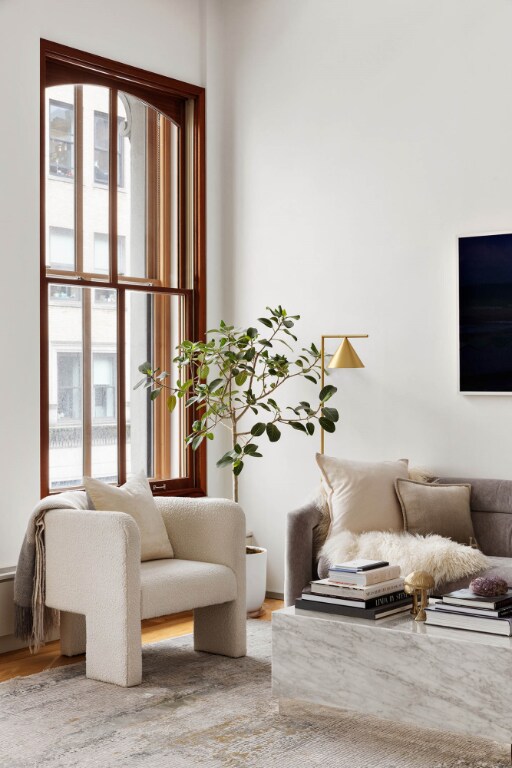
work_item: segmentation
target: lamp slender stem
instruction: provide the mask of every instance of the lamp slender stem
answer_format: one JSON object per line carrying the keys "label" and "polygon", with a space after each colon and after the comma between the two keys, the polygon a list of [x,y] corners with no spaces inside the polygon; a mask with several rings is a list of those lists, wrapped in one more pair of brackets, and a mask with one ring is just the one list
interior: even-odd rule
{"label": "lamp slender stem", "polygon": [[[324,387],[325,375],[324,367],[325,369],[325,336],[322,335],[321,340],[321,389],[325,388]],[[324,431],[322,427],[320,427],[320,453],[323,454],[324,452]]]}

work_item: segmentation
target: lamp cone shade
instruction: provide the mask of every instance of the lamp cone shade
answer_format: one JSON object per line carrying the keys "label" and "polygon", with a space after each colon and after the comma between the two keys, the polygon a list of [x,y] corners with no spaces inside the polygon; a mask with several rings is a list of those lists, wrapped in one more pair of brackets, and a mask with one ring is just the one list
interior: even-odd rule
{"label": "lamp cone shade", "polygon": [[328,365],[328,368],[364,368],[364,365],[360,359],[348,338],[344,338],[341,344],[332,357]]}

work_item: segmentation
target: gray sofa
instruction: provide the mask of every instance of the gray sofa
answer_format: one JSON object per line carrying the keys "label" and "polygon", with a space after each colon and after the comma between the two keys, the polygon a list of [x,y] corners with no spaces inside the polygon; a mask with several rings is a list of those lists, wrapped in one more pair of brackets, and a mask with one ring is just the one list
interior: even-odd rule
{"label": "gray sofa", "polygon": [[[512,481],[468,478],[438,478],[437,483],[470,483],[472,487],[471,496],[471,507],[474,530],[481,549],[490,559],[490,569],[486,572],[504,577],[512,588]],[[288,514],[287,523],[285,558],[285,605],[292,605],[303,589],[313,579],[318,578],[317,552],[322,541],[318,534],[322,527],[322,512],[314,503],[310,503]],[[470,579],[443,585],[438,591],[440,593],[467,586]]]}

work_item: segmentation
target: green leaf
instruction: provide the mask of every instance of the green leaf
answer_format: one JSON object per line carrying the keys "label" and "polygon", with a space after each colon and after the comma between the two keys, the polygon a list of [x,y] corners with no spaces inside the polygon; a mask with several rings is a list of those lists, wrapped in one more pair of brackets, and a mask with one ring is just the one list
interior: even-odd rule
{"label": "green leaf", "polygon": [[242,471],[244,467],[244,465],[243,461],[239,461],[234,464],[233,468],[233,472],[235,476],[239,476]]}
{"label": "green leaf", "polygon": [[328,419],[333,422],[338,422],[339,418],[339,414],[336,408],[330,408],[324,407],[326,408],[322,408],[322,415],[326,417]]}
{"label": "green leaf", "polygon": [[319,419],[319,423],[322,428],[327,432],[331,433],[335,432],[336,427],[334,423],[329,419],[325,417],[321,416]]}
{"label": "green leaf", "polygon": [[150,363],[146,361],[142,364],[138,366],[138,371],[144,374],[149,375],[152,373],[152,368],[151,363]]}
{"label": "green leaf", "polygon": [[222,384],[223,384],[223,380],[219,378],[218,378],[209,383],[209,388],[210,392],[214,392],[219,389]]}
{"label": "green leaf", "polygon": [[286,328],[290,328],[294,326],[294,322],[292,320],[288,319],[286,320],[284,320],[283,323]]}
{"label": "green leaf", "polygon": [[195,450],[200,446],[204,439],[204,434],[200,434],[202,435],[197,435],[192,441],[192,449]]}
{"label": "green leaf", "polygon": [[160,389],[161,388],[154,390],[150,393],[150,397],[151,401],[154,401],[160,394],[162,390]]}
{"label": "green leaf", "polygon": [[258,321],[267,327],[271,328],[273,327],[271,322],[269,319],[261,317],[262,318],[258,318]]}
{"label": "green leaf", "polygon": [[251,430],[251,434],[254,436],[258,436],[263,435],[266,429],[266,425],[263,423],[259,422],[254,425]]}
{"label": "green leaf", "polygon": [[233,463],[233,458],[231,454],[231,450],[230,452],[226,452],[216,463],[217,467],[221,468]]}
{"label": "green leaf", "polygon": [[299,431],[301,431],[307,434],[307,430],[304,424],[300,422],[296,421],[291,421],[289,423],[291,427]]}
{"label": "green leaf", "polygon": [[172,394],[167,397],[167,401],[166,402],[169,413],[172,413],[175,408],[177,403],[177,399],[175,395],[173,394]]}
{"label": "green leaf", "polygon": [[315,428],[315,427],[314,423],[310,422],[309,421],[306,425],[306,428],[309,435],[311,436],[314,434]]}
{"label": "green leaf", "polygon": [[209,440],[213,440],[214,438],[214,434],[210,432],[206,433],[206,438]]}
{"label": "green leaf", "polygon": [[248,337],[251,339],[256,339],[259,334],[258,330],[257,329],[253,327],[249,327],[246,332]]}
{"label": "green leaf", "polygon": [[244,449],[244,453],[248,455],[253,455],[257,453],[258,447],[255,443],[250,443],[246,445]]}
{"label": "green leaf", "polygon": [[245,372],[241,372],[235,377],[235,381],[237,385],[238,386],[242,387],[249,375]]}
{"label": "green leaf", "polygon": [[271,410],[270,407],[265,403],[262,402],[258,404],[259,406],[268,412],[272,411]]}
{"label": "green leaf", "polygon": [[198,369],[198,374],[199,378],[204,380],[207,379],[210,370],[208,365],[203,365]]}
{"label": "green leaf", "polygon": [[305,378],[315,384],[317,384],[317,379],[312,376],[308,374],[304,374],[304,378]]}
{"label": "green leaf", "polygon": [[281,435],[280,431],[275,424],[271,423],[267,423],[266,428],[266,432],[270,442],[276,442],[280,439]]}
{"label": "green leaf", "polygon": [[324,402],[331,398],[337,391],[337,388],[332,385],[327,385],[319,392],[319,398],[321,402]]}

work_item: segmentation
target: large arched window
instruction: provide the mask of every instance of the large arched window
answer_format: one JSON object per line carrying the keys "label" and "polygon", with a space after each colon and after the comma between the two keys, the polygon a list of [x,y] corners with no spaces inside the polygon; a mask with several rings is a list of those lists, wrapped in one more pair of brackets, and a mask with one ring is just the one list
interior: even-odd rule
{"label": "large arched window", "polygon": [[205,330],[204,210],[204,90],[199,88],[42,40],[41,141],[41,316],[42,332],[41,459],[42,494],[81,485],[84,474],[122,484],[131,473],[144,469],[152,480],[154,492],[205,493],[205,455],[185,450],[183,438],[193,414],[181,407],[169,415],[163,399],[151,405],[146,391],[132,389],[140,377],[138,365],[148,359],[172,371],[172,350],[183,337],[201,338]]}

